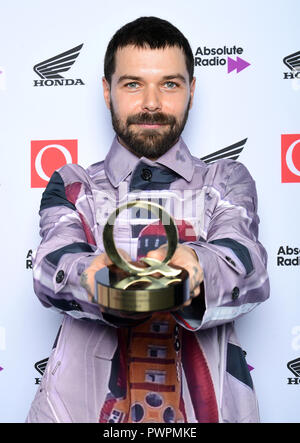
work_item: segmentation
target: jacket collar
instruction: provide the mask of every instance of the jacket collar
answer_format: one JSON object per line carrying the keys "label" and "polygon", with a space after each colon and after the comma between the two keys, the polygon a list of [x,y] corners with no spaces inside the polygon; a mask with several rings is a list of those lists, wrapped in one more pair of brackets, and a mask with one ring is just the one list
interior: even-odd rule
{"label": "jacket collar", "polygon": [[191,181],[194,171],[194,160],[189,150],[181,137],[179,138],[178,142],[174,145],[163,155],[155,161],[152,161],[144,157],[139,158],[120,144],[116,136],[115,136],[110,149],[104,161],[104,167],[107,176],[114,187],[118,187],[121,182],[125,180],[128,176],[135,168],[139,162],[143,162],[153,165],[162,165],[172,170],[189,182]]}

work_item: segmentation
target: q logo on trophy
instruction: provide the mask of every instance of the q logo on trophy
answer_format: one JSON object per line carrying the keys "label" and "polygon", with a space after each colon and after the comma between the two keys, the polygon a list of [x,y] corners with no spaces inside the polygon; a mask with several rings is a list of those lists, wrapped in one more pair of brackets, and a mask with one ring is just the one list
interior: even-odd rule
{"label": "q logo on trophy", "polygon": [[[177,228],[171,216],[158,204],[141,200],[127,203],[119,207],[109,216],[103,231],[103,242],[105,250],[113,264],[103,268],[96,273],[96,290],[93,301],[99,304],[105,312],[120,316],[127,314],[147,313],[175,309],[189,299],[189,275],[186,270],[178,266],[168,264],[177,248],[178,238]],[[151,211],[159,218],[165,228],[168,244],[167,254],[163,261],[145,257],[134,263],[127,262],[118,252],[113,237],[114,224],[119,213],[129,208],[140,208]]]}

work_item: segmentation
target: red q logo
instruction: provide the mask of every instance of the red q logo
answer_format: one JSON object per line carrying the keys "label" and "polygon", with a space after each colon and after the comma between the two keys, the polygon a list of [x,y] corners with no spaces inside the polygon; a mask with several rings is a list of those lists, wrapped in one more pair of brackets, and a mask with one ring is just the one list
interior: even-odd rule
{"label": "red q logo", "polygon": [[31,188],[45,188],[53,172],[68,163],[77,163],[77,140],[40,140],[31,142]]}
{"label": "red q logo", "polygon": [[300,134],[285,134],[281,136],[282,154],[282,183],[300,182]]}

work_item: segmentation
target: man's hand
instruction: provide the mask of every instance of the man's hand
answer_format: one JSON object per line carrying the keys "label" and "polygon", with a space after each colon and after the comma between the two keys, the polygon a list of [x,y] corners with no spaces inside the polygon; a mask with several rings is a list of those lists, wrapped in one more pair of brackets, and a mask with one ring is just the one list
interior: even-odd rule
{"label": "man's hand", "polygon": [[[86,268],[81,275],[80,280],[80,285],[86,289],[88,293],[88,297],[89,301],[92,301],[96,289],[95,284],[95,273],[104,267],[113,264],[112,262],[106,253],[102,253],[96,257],[92,262],[89,267]],[[123,250],[119,249],[118,250],[122,257],[128,261],[131,260],[130,256]]]}
{"label": "man's hand", "polygon": [[[172,264],[180,266],[187,270],[189,274],[190,286],[190,298],[181,306],[184,307],[190,305],[193,299],[200,294],[200,284],[203,280],[203,271],[198,261],[196,254],[193,249],[187,246],[179,244],[170,262]],[[87,289],[89,301],[92,301],[95,290],[95,275],[97,271],[106,266],[113,264],[106,253],[102,253],[94,259],[89,267],[85,269],[81,275],[80,282],[81,286]],[[163,260],[165,258],[167,250],[167,245],[163,245],[159,248],[148,252],[147,257]],[[125,251],[118,249],[119,253],[128,261],[132,261],[130,257]],[[140,317],[140,315],[136,313],[135,318]]]}
{"label": "man's hand", "polygon": [[[96,286],[95,277],[96,272],[103,268],[112,264],[112,262],[106,253],[102,253],[95,258],[90,265],[90,266],[85,269],[81,275],[80,280],[80,285],[86,289],[88,293],[88,300],[91,302],[95,293]],[[149,314],[141,314],[137,313],[132,315],[128,315],[124,313],[122,315],[120,314],[121,317],[135,319],[141,319],[149,317]],[[129,262],[131,261],[131,257],[127,253],[127,252],[119,248],[118,247],[118,252],[123,258]],[[105,312],[103,308],[100,307],[101,311]]]}
{"label": "man's hand", "polygon": [[[199,296],[200,292],[200,284],[203,280],[204,276],[203,271],[200,265],[195,251],[191,248],[185,245],[178,244],[177,248],[169,264],[177,265],[187,270],[189,274],[190,286],[190,299],[185,302],[181,307],[185,307],[190,305],[192,301],[195,297]],[[163,245],[157,249],[148,252],[147,257],[162,260],[165,258],[167,251],[167,245]]]}

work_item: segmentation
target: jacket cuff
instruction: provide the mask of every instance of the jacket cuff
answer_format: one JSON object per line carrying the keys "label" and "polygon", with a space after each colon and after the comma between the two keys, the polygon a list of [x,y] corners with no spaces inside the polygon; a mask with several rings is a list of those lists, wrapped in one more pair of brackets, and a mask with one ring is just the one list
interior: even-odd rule
{"label": "jacket cuff", "polygon": [[196,297],[191,304],[188,311],[184,309],[178,313],[188,325],[181,324],[188,329],[192,328],[194,330],[216,326],[231,320],[234,315],[235,304],[240,305],[239,294],[240,296],[240,287],[246,273],[245,269],[243,265],[233,252],[226,248],[203,242],[186,242],[185,245],[191,247],[197,255],[200,264],[203,270],[204,278],[202,287],[202,291],[204,298],[202,308],[199,308],[199,303]]}
{"label": "jacket cuff", "polygon": [[80,277],[83,271],[89,266],[96,256],[96,253],[83,255],[81,252],[77,254],[65,254],[59,262],[53,275],[53,283],[54,293],[56,294],[64,289],[68,285],[72,285],[72,292],[76,291],[76,298],[82,299],[82,296],[78,298],[78,294],[84,294],[84,299],[87,299],[86,295],[86,291],[80,284]]}

